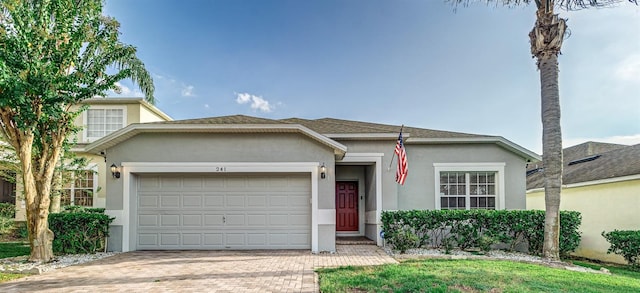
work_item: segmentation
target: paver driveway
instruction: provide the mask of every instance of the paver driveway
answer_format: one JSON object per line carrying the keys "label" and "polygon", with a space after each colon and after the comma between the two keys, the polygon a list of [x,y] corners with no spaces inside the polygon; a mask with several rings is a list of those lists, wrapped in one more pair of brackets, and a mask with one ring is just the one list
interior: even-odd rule
{"label": "paver driveway", "polygon": [[320,267],[331,267],[347,265],[374,265],[397,262],[378,247],[371,245],[339,245],[335,254],[324,253],[315,255],[305,250],[219,251],[148,251],[124,253],[86,264],[69,267],[0,284],[0,292],[319,292],[314,269]]}

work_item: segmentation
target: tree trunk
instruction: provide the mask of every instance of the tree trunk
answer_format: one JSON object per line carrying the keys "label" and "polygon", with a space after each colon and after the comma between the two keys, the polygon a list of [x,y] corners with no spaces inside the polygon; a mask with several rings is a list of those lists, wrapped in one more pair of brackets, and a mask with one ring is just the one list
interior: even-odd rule
{"label": "tree trunk", "polygon": [[538,68],[540,72],[541,92],[541,114],[543,129],[543,157],[545,192],[545,220],[544,231],[543,256],[551,260],[559,260],[560,217],[559,212],[562,182],[562,141],[560,119],[560,101],[558,82],[558,74],[559,70],[558,59],[566,27],[566,21],[553,14],[553,10],[542,8],[537,11],[537,18],[535,26],[529,35],[531,42],[531,52],[537,59]]}
{"label": "tree trunk", "polygon": [[559,246],[560,224],[559,208],[560,204],[562,181],[562,142],[560,120],[560,111],[558,81],[558,68],[557,55],[552,54],[546,58],[542,58],[539,62],[542,92],[541,103],[543,131],[543,157],[545,192],[545,224],[543,252],[544,257],[555,260],[559,260]]}
{"label": "tree trunk", "polygon": [[58,171],[54,173],[53,182],[53,187],[51,193],[50,213],[59,213],[61,209],[62,184],[62,171]]}
{"label": "tree trunk", "polygon": [[26,208],[27,228],[29,232],[29,239],[31,250],[29,260],[47,262],[53,258],[52,243],[54,235],[48,226],[49,202],[50,204],[49,193],[44,194],[38,190],[38,183],[32,171],[31,150],[31,143],[21,145],[18,152],[22,164],[23,190],[26,203]]}

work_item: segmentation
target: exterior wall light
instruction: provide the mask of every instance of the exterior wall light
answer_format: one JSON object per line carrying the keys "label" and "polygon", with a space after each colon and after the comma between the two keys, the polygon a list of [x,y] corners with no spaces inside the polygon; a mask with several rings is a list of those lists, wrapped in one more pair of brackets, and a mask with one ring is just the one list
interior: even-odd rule
{"label": "exterior wall light", "polygon": [[121,173],[120,172],[120,168],[114,163],[110,166],[110,170],[114,179],[115,177],[116,179],[120,178]]}
{"label": "exterior wall light", "polygon": [[324,163],[323,162],[320,168],[320,171],[321,179],[325,179],[326,177],[326,167]]}

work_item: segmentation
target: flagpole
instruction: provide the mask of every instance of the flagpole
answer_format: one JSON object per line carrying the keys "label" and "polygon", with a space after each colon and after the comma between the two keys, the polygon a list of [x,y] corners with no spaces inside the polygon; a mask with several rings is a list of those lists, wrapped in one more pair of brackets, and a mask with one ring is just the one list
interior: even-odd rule
{"label": "flagpole", "polygon": [[[390,162],[390,164],[387,171],[390,171],[391,166],[392,166],[394,158],[398,155],[395,152],[395,147],[394,150],[392,158]],[[404,125],[403,124],[401,125],[400,134],[401,134],[403,130]]]}

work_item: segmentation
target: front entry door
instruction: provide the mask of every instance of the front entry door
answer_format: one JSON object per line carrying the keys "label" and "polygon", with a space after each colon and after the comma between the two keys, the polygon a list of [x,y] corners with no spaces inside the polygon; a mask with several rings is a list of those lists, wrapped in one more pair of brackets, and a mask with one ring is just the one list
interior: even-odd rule
{"label": "front entry door", "polygon": [[358,200],[358,192],[357,188],[358,184],[357,182],[336,182],[336,231],[349,231],[351,232],[360,230],[359,229]]}

